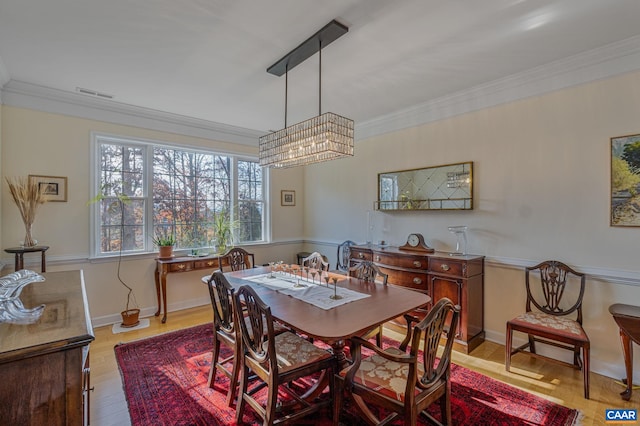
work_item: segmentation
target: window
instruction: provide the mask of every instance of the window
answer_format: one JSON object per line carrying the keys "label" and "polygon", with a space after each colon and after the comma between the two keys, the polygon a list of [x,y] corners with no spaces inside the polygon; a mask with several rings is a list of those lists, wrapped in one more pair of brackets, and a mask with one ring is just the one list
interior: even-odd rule
{"label": "window", "polygon": [[117,253],[141,253],[155,250],[152,241],[155,235],[172,235],[177,238],[176,249],[210,247],[216,244],[215,220],[224,217],[232,223],[233,236],[236,243],[265,241],[265,203],[263,187],[263,170],[256,160],[231,155],[149,142],[94,135],[94,153],[96,164],[94,178],[94,207],[93,248],[95,257]]}

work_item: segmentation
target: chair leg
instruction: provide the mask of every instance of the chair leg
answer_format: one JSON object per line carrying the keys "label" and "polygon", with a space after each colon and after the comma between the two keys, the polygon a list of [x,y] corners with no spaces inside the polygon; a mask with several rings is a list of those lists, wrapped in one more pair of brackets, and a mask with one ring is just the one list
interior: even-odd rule
{"label": "chair leg", "polygon": [[340,414],[342,409],[343,391],[343,380],[339,379],[335,379],[335,385],[333,403],[333,426],[337,426],[339,424]]}
{"label": "chair leg", "polygon": [[268,395],[265,410],[265,417],[262,425],[266,425],[270,426],[273,425],[275,417],[278,397],[278,385],[277,381],[273,380],[273,377],[270,377],[270,382],[268,385]]}
{"label": "chair leg", "polygon": [[378,332],[376,335],[376,343],[378,347],[382,348],[382,335],[383,329],[382,325],[378,327]]}
{"label": "chair leg", "polygon": [[533,336],[532,335],[528,335],[529,344],[529,348],[530,352],[535,354],[536,352],[535,344],[535,340]]}
{"label": "chair leg", "polygon": [[[229,384],[229,388],[227,396],[227,404],[230,408],[233,405],[239,380],[240,369],[238,364],[240,363],[236,354],[236,359],[233,360],[233,365]],[[237,354],[241,352],[236,352]]]}
{"label": "chair leg", "polygon": [[215,378],[217,370],[217,363],[220,350],[220,343],[215,335],[214,337],[212,353],[211,367],[208,382],[209,388],[214,388],[215,384]]}
{"label": "chair leg", "polygon": [[441,405],[441,418],[443,425],[452,425],[451,402],[451,388],[450,379],[448,379],[447,382],[445,393],[441,399],[440,403]]}
{"label": "chair leg", "polygon": [[589,399],[590,372],[590,348],[588,345],[583,347],[583,364],[582,369],[583,367],[584,383],[584,395],[585,399]]}
{"label": "chair leg", "polygon": [[247,390],[249,369],[243,364],[241,369],[240,380],[240,384],[238,394],[238,401],[236,405],[236,422],[238,425],[243,424],[242,420],[246,403],[244,399],[244,395]]}
{"label": "chair leg", "polygon": [[505,368],[508,373],[510,370],[511,357],[512,337],[513,331],[510,324],[508,322],[507,325],[506,337],[505,350]]}

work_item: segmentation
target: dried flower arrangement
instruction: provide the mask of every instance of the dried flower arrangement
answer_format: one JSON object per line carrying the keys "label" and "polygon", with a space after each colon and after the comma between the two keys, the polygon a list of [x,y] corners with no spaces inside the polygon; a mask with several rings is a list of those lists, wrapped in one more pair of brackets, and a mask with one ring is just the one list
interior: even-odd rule
{"label": "dried flower arrangement", "polygon": [[26,233],[23,245],[25,247],[32,247],[37,244],[33,239],[31,233],[32,226],[35,219],[37,209],[39,205],[44,203],[48,200],[45,194],[45,188],[40,185],[35,180],[24,177],[5,177],[6,181],[9,187],[11,195],[19,210],[25,226]]}

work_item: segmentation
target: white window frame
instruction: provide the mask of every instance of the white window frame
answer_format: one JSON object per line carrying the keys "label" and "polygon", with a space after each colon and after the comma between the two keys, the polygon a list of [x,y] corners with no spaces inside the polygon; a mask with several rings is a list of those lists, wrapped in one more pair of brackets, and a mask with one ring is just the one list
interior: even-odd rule
{"label": "white window frame", "polygon": [[[90,179],[91,190],[90,199],[92,200],[101,193],[100,186],[100,143],[111,143],[145,149],[145,176],[142,196],[145,200],[145,222],[144,227],[145,241],[143,250],[135,251],[123,251],[123,256],[153,253],[157,251],[152,242],[153,232],[153,197],[150,191],[150,186],[153,180],[153,148],[156,147],[204,153],[204,154],[225,156],[231,158],[231,201],[231,207],[232,217],[237,218],[236,205],[238,194],[238,161],[258,162],[257,156],[222,151],[158,141],[125,136],[119,136],[92,131],[90,151],[91,160]],[[262,167],[262,201],[263,205],[262,224],[262,240],[243,242],[237,243],[237,245],[257,245],[267,243],[271,240],[269,189],[269,169]],[[101,253],[100,224],[100,212],[96,202],[90,204],[90,258],[104,258],[116,256],[118,252],[108,253]]]}

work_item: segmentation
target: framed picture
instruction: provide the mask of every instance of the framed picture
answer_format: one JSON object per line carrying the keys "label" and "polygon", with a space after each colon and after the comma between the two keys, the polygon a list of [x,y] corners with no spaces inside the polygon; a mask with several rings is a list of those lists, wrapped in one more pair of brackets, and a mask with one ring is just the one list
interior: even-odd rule
{"label": "framed picture", "polygon": [[293,190],[281,190],[281,205],[284,206],[295,206],[295,191]]}
{"label": "framed picture", "polygon": [[640,227],[640,193],[640,134],[611,138],[611,187],[610,210],[610,226]]}
{"label": "framed picture", "polygon": [[47,197],[47,200],[51,202],[67,202],[67,177],[33,175],[29,175],[29,179],[35,180],[40,187],[44,187],[44,191]]}

